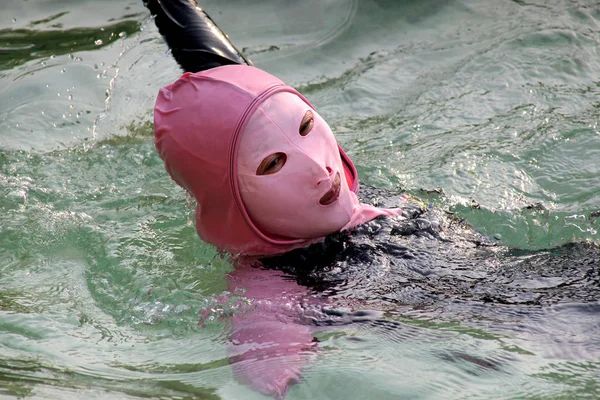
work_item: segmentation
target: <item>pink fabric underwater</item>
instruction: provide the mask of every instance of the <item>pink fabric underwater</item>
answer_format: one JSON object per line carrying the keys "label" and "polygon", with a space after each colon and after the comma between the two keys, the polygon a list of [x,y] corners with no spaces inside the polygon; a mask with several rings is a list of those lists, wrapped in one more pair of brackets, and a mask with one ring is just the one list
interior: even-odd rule
{"label": "pink fabric underwater", "polygon": [[[338,145],[328,125],[301,94],[275,77],[257,68],[243,65],[229,65],[193,74],[187,73],[174,83],[160,90],[155,107],[155,144],[171,177],[198,201],[195,215],[197,232],[203,240],[233,254],[256,255],[270,255],[282,253],[321,240],[327,234],[351,228],[381,215],[401,214],[401,209],[381,209],[360,203],[356,195],[358,191],[358,177],[353,163]],[[268,175],[257,175],[256,171],[263,158],[274,153],[284,153],[287,159],[280,171]],[[314,126],[308,135],[301,136],[298,129],[307,110],[314,114]]]}

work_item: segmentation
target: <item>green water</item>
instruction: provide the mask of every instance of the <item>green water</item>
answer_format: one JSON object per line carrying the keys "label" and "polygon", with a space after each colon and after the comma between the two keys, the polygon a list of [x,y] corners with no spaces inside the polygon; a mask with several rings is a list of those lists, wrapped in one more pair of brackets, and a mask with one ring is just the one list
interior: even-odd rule
{"label": "green water", "polygon": [[[222,300],[231,266],[195,236],[191,204],[166,174],[152,143],[152,107],[157,90],[181,74],[140,1],[4,1],[0,19],[0,397],[125,399],[144,398],[250,399],[262,397],[234,380],[227,358],[227,301]],[[598,241],[600,198],[600,7],[592,2],[562,1],[407,1],[371,0],[212,2],[202,4],[234,42],[259,66],[303,91],[329,123],[358,168],[362,181],[385,188],[401,187],[460,215],[485,234],[499,238],[502,245],[527,249],[547,248],[582,240]],[[515,399],[591,399],[600,398],[600,303],[596,301],[534,308],[525,316],[498,304],[497,314],[506,326],[501,332],[477,321],[479,305],[465,306],[462,321],[437,319],[416,309],[389,310],[386,318],[395,324],[394,330],[352,325],[318,333],[320,352],[305,373],[303,383],[291,389],[288,399]],[[208,309],[209,316],[202,325],[197,322]]]}

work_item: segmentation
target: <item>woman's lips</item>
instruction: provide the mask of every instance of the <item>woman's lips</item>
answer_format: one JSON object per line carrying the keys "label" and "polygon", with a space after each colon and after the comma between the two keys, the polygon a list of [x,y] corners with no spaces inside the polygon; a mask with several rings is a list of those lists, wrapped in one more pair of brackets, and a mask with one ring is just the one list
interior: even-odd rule
{"label": "woman's lips", "polygon": [[320,198],[319,203],[324,206],[329,205],[333,203],[339,198],[341,186],[341,180],[339,172],[338,172],[335,177],[333,181],[331,189]]}

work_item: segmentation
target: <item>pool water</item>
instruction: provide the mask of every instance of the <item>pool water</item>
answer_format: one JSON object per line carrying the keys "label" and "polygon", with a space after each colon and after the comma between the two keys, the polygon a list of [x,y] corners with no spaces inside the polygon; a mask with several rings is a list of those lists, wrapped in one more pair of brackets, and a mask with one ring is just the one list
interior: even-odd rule
{"label": "pool water", "polygon": [[[0,26],[0,398],[143,398],[258,399],[263,397],[235,380],[228,359],[229,316],[237,308],[226,278],[234,267],[194,233],[192,201],[170,180],[153,145],[152,107],[157,90],[181,75],[141,1],[4,1]],[[358,168],[363,183],[392,190],[403,189],[465,219],[479,231],[511,249],[541,250],[581,241],[598,242],[600,225],[600,7],[592,2],[559,0],[511,1],[272,0],[219,2],[212,0],[202,4],[238,48],[257,65],[301,90],[323,115]],[[600,298],[589,298],[527,307],[471,302],[454,303],[453,316],[404,304],[388,307],[374,319],[349,320],[318,332],[319,350],[303,374],[303,382],[291,388],[287,399],[575,399],[600,397]],[[552,278],[518,284],[549,286],[561,284]],[[600,265],[590,264],[589,275],[599,286]],[[369,304],[351,303],[346,309],[370,309]]]}

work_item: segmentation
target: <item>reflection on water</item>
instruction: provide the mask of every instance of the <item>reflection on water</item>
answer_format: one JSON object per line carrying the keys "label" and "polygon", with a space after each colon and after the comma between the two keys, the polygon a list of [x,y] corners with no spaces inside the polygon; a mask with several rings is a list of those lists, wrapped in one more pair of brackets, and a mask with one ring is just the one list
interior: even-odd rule
{"label": "reflection on water", "polygon": [[[464,218],[494,243],[510,247],[489,247],[490,256],[469,258],[476,250],[406,234],[420,227],[404,226],[379,245],[373,231],[338,253],[351,258],[294,278],[319,289],[314,293],[302,285],[310,302],[273,303],[293,312],[318,340],[318,350],[287,398],[496,398],[599,398],[598,249],[592,244],[569,244],[582,241],[597,242],[600,229],[598,95],[599,74],[597,7],[559,0],[536,3],[516,1],[500,5],[487,1],[368,1],[253,2],[239,1],[205,1],[204,7],[256,64],[300,88],[325,116],[358,167],[363,182],[395,191],[399,186],[458,218]],[[40,2],[34,7],[11,0],[0,15],[0,338],[0,396],[44,398],[263,398],[234,380],[228,341],[236,311],[268,304],[268,299],[245,298],[248,288],[231,288],[232,265],[196,237],[187,198],[167,176],[152,143],[151,111],[157,88],[180,75],[140,1]],[[281,284],[281,272],[268,270],[262,278]],[[399,261],[409,256],[422,261],[421,269]]]}

